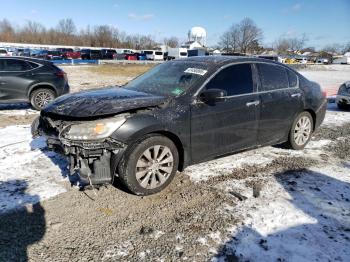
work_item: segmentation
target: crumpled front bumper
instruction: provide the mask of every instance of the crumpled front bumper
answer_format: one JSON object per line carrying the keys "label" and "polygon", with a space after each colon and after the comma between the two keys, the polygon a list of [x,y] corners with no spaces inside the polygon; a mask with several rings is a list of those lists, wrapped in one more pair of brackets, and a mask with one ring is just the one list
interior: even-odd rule
{"label": "crumpled front bumper", "polygon": [[50,123],[41,124],[37,126],[36,134],[46,137],[48,148],[67,157],[70,163],[70,175],[78,174],[82,183],[85,184],[97,184],[112,183],[117,164],[125,151],[126,145],[111,138],[107,138],[102,141],[76,141],[70,140],[60,137],[58,129],[57,132],[53,132],[54,127],[47,128]]}

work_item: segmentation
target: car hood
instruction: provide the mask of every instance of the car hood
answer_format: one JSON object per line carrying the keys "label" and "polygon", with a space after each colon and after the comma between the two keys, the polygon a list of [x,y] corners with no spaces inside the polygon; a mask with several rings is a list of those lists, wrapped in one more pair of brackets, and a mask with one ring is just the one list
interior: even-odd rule
{"label": "car hood", "polygon": [[129,90],[117,87],[113,87],[109,88],[99,89],[75,93],[62,96],[56,99],[42,110],[42,115],[53,116],[51,115],[64,116],[70,118],[87,118],[104,116],[108,115],[112,115],[131,110],[156,106],[164,103],[167,99],[166,97],[154,95],[147,93]]}

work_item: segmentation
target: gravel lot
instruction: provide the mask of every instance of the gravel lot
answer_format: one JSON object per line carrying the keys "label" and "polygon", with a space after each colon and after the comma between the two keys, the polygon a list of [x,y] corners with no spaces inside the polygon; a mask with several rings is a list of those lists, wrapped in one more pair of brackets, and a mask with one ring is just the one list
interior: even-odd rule
{"label": "gravel lot", "polygon": [[[64,159],[52,152],[48,152],[42,139],[31,140],[28,125],[37,114],[26,105],[0,106],[0,135],[3,139],[0,144],[0,206],[0,261],[175,261],[179,260],[198,261],[350,261],[350,142],[350,112],[342,112],[330,103],[325,122],[304,151],[294,151],[273,147],[262,148],[193,166],[178,174],[172,183],[164,192],[148,197],[137,197],[111,185],[102,187],[95,191],[90,190],[80,191],[66,180],[67,167]],[[68,74],[73,91],[89,88],[123,83],[135,76],[99,74],[85,66],[77,67],[68,66],[63,68]],[[334,85],[343,80],[349,71],[337,68],[317,71],[305,71],[310,79],[315,80],[331,70],[340,71],[339,75],[333,75],[332,80],[327,80]]]}

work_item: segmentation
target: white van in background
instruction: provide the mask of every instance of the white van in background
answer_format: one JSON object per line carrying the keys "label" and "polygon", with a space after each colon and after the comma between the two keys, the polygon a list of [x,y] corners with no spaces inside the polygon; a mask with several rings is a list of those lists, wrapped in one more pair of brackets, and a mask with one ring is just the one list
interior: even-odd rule
{"label": "white van in background", "polygon": [[149,60],[163,60],[164,58],[164,53],[162,51],[156,50],[144,50],[140,52],[146,55],[146,59]]}
{"label": "white van in background", "polygon": [[184,58],[188,57],[187,48],[168,48],[168,50],[167,59],[170,60],[175,59]]}

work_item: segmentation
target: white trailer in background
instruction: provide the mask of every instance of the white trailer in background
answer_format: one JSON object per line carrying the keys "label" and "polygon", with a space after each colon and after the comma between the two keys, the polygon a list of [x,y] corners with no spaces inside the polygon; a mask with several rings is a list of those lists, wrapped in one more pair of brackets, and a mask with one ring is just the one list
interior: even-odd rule
{"label": "white trailer in background", "polygon": [[184,58],[188,57],[187,49],[185,48],[168,48],[168,50],[167,59],[170,60],[175,59]]}

